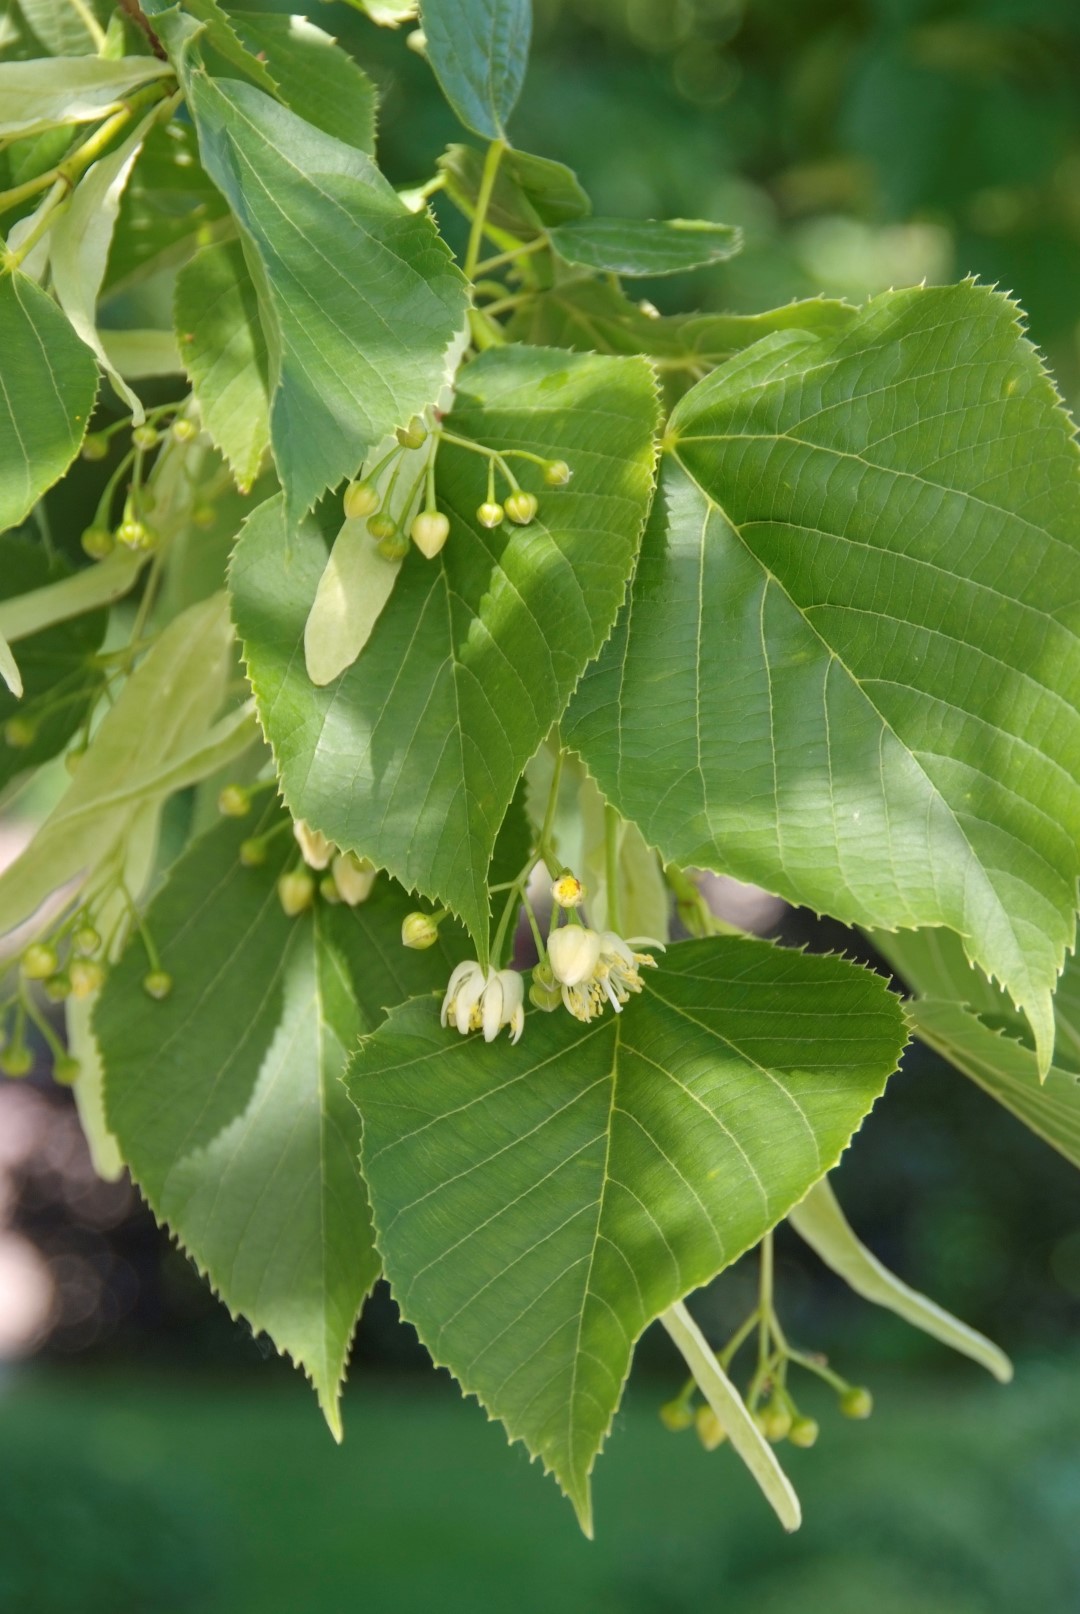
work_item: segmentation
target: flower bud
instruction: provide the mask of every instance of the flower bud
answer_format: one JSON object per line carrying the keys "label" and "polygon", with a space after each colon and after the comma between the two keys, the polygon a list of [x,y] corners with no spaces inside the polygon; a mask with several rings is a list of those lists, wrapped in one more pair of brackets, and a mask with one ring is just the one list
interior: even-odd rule
{"label": "flower bud", "polygon": [[434,558],[444,546],[449,536],[450,524],[446,515],[437,511],[423,511],[416,516],[411,526],[411,538],[423,555],[429,560]]}
{"label": "flower bud", "polygon": [[536,1007],[546,1013],[552,1012],[561,1005],[561,991],[556,983],[549,963],[541,963],[534,966],[529,993],[530,1002]]}
{"label": "flower bud", "polygon": [[414,415],[407,426],[397,428],[395,434],[398,444],[408,449],[418,449],[427,441],[428,431],[423,419]]}
{"label": "flower bud", "polygon": [[839,1396],[839,1409],[845,1417],[856,1420],[868,1419],[873,1410],[873,1398],[871,1393],[866,1387],[850,1386]]}
{"label": "flower bud", "polygon": [[761,1411],[759,1426],[766,1439],[775,1444],[787,1438],[793,1423],[791,1412],[784,1402],[774,1397]]}
{"label": "flower bud", "polygon": [[555,903],[566,909],[578,908],[584,899],[585,889],[581,882],[572,874],[567,872],[559,876],[552,884],[552,897]]}
{"label": "flower bud", "polygon": [[70,776],[74,776],[78,770],[88,750],[88,746],[75,746],[65,753],[63,759],[65,768]]}
{"label": "flower bud", "polygon": [[378,542],[394,538],[398,531],[398,524],[387,512],[377,512],[370,517],[366,524],[368,533]]}
{"label": "flower bud", "polygon": [[239,851],[239,859],[242,866],[250,868],[255,868],[264,864],[267,859],[267,850],[264,838],[260,837],[251,837],[242,842]]}
{"label": "flower bud", "polygon": [[174,421],[171,429],[173,437],[177,442],[186,443],[193,441],[198,434],[198,428],[195,422],[185,417],[180,417]]}
{"label": "flower bud", "polygon": [[218,797],[217,804],[219,812],[224,816],[238,818],[247,816],[250,812],[252,803],[250,793],[245,787],[237,784],[229,784],[222,789]]}
{"label": "flower bud", "polygon": [[83,531],[80,541],[83,550],[89,558],[98,561],[105,559],[113,550],[115,546],[114,536],[110,530],[102,526],[92,525]]}
{"label": "flower bud", "polygon": [[22,1045],[9,1048],[0,1053],[0,1073],[11,1078],[21,1078],[29,1075],[33,1068],[33,1057],[29,1049]]}
{"label": "flower bud", "polygon": [[59,971],[46,979],[43,984],[43,991],[51,1002],[61,1002],[67,999],[71,994],[71,983],[69,975],[63,971]]}
{"label": "flower bud", "polygon": [[343,499],[343,512],[346,519],[353,520],[369,517],[379,510],[380,502],[380,495],[373,484],[366,480],[355,480],[348,484]]}
{"label": "flower bud", "polygon": [[215,507],[208,503],[201,503],[194,508],[191,519],[194,525],[201,530],[209,530],[215,525],[217,518],[217,512]]}
{"label": "flower bud", "polygon": [[44,980],[57,971],[59,961],[55,947],[46,942],[37,942],[29,945],[23,953],[20,962],[21,973],[27,980]]}
{"label": "flower bud", "polygon": [[505,513],[512,521],[520,525],[527,525],[532,522],[538,512],[538,501],[534,494],[518,489],[509,494],[505,501]]}
{"label": "flower bud", "polygon": [[554,488],[567,486],[571,478],[572,472],[568,464],[562,460],[553,460],[546,464],[543,474],[546,485]]}
{"label": "flower bud", "polygon": [[431,915],[417,911],[408,914],[402,922],[401,938],[403,946],[416,950],[424,950],[434,945],[438,938],[438,924]]}
{"label": "flower bud", "polygon": [[680,1432],[693,1426],[695,1422],[694,1410],[688,1401],[680,1396],[665,1403],[658,1409],[660,1420],[669,1431]]}
{"label": "flower bud", "polygon": [[135,447],[143,451],[147,451],[156,447],[159,441],[159,433],[153,425],[147,423],[134,428],[132,435],[132,441]]}
{"label": "flower bud", "polygon": [[71,985],[71,996],[78,1000],[85,1000],[101,989],[106,979],[106,969],[99,961],[85,958],[76,958],[69,964],[68,973]]}
{"label": "flower bud", "polygon": [[125,518],[116,530],[116,540],[128,548],[138,551],[150,551],[156,546],[157,536],[152,529],[136,518]]}
{"label": "flower bud", "polygon": [[819,1433],[819,1425],[815,1419],[801,1415],[794,1418],[787,1436],[790,1443],[797,1447],[804,1448],[810,1448],[816,1443]]}
{"label": "flower bud", "polygon": [[417,28],[412,30],[406,35],[405,43],[408,48],[420,56],[424,56],[427,48],[427,36],[423,29]]}
{"label": "flower bud", "polygon": [[328,867],[335,850],[333,843],[321,832],[312,828],[304,820],[295,820],[293,827],[294,836],[299,846],[306,864],[311,868],[321,871]]}
{"label": "flower bud", "polygon": [[503,506],[496,502],[490,501],[485,501],[477,508],[476,517],[479,524],[488,529],[493,529],[499,526],[504,519],[505,513]]}
{"label": "flower bud", "polygon": [[173,978],[169,973],[159,968],[152,970],[145,975],[142,982],[143,990],[152,998],[159,1001],[165,999],[171,994],[173,987]]}
{"label": "flower bud", "polygon": [[332,877],[340,896],[349,906],[354,907],[366,901],[370,894],[378,872],[376,866],[368,860],[350,852],[337,854],[332,863]]}
{"label": "flower bud", "polygon": [[4,740],[12,749],[25,749],[32,744],[36,736],[36,724],[31,720],[22,716],[14,716],[5,723],[3,729]]}
{"label": "flower bud", "polygon": [[68,1054],[55,1059],[52,1072],[54,1081],[59,1085],[70,1086],[75,1082],[81,1073],[81,1065],[79,1061]]}
{"label": "flower bud", "polygon": [[83,956],[90,956],[97,952],[102,943],[101,935],[93,925],[87,924],[79,927],[75,932],[72,939],[75,952]]}
{"label": "flower bud", "polygon": [[88,462],[102,461],[109,453],[109,438],[103,433],[90,433],[84,439],[81,450],[81,457]]}
{"label": "flower bud", "polygon": [[342,901],[342,897],[332,873],[327,872],[319,881],[319,893],[323,900],[331,905],[339,905]]}
{"label": "flower bud", "polygon": [[564,985],[572,987],[592,977],[595,973],[600,957],[601,939],[596,931],[576,924],[572,924],[550,932],[547,943],[550,962],[555,980]]}
{"label": "flower bud", "polygon": [[312,906],[315,894],[315,881],[306,869],[298,869],[281,876],[277,883],[278,896],[283,910],[288,917],[295,917]]}
{"label": "flower bud", "polygon": [[727,1433],[712,1407],[704,1403],[697,1410],[694,1421],[696,1432],[699,1440],[706,1451],[714,1451],[727,1439]]}

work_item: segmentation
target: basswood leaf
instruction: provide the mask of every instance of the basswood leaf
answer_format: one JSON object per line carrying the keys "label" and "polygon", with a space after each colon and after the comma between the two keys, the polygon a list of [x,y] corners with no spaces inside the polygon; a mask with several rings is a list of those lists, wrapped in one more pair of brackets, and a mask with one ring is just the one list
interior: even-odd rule
{"label": "basswood leaf", "polygon": [[[488,225],[526,239],[545,232],[546,227],[586,216],[591,212],[591,203],[572,170],[558,162],[510,148],[502,154],[486,215]],[[444,177],[448,193],[464,212],[472,213],[478,198],[484,166],[484,154],[475,148],[454,143],[438,160],[437,166]]]}
{"label": "basswood leaf", "polygon": [[629,277],[664,276],[727,260],[742,249],[742,232],[736,227],[696,220],[628,220],[604,218],[590,218],[564,224],[548,232],[554,250],[569,263]]}
{"label": "basswood leaf", "polygon": [[322,904],[298,919],[286,918],[277,895],[276,878],[295,859],[295,844],[286,830],[269,840],[265,865],[252,869],[239,862],[242,841],[281,822],[280,808],[270,807],[260,820],[226,821],[190,846],[148,911],[147,926],[174,985],[168,999],[155,1003],[141,988],[148,962],[137,935],[110,976],[94,1019],[104,1067],[107,1122],[156,1216],[165,1220],[231,1310],[265,1331],[309,1373],[332,1431],[340,1438],[339,1393],[351,1336],[362,1301],[379,1273],[358,1164],[359,1126],[339,1078],[358,1035],[377,1026],[387,1005],[442,978],[448,962],[438,945],[431,953],[408,953],[400,944],[400,926],[409,905],[403,893],[381,879],[367,902],[356,908]]}
{"label": "basswood leaf", "polygon": [[234,28],[249,50],[262,56],[274,81],[278,98],[300,117],[338,139],[369,153],[374,153],[377,96],[371,79],[335,39],[304,17],[238,12],[231,18]]}
{"label": "basswood leaf", "polygon": [[1070,423],[1007,298],[972,283],[883,294],[840,334],[781,333],[754,346],[693,389],[672,413],[661,481],[630,602],[594,672],[584,680],[563,731],[613,802],[671,862],[718,868],[823,912],[884,929],[942,925],[962,935],[968,956],[1001,982],[1032,1024],[1044,1070],[1053,1050],[1052,986],[1073,939],[1080,818],[1080,463]]}
{"label": "basswood leaf", "polygon": [[433,1355],[552,1471],[590,1530],[589,1475],[618,1406],[635,1342],[651,1321],[755,1244],[833,1164],[884,1086],[905,1040],[901,1007],[879,978],[841,959],[799,954],[745,938],[719,938],[673,947],[624,1012],[583,1027],[564,1013],[529,1013],[521,1042],[486,1046],[441,1028],[434,1000],[407,1003],[362,1045],[345,1079],[363,1118],[363,1169],[371,1197],[378,1247],[399,1304]]}
{"label": "basswood leaf", "polygon": [[646,363],[506,347],[486,354],[461,373],[450,426],[456,434],[490,446],[568,460],[575,474],[567,489],[545,489],[537,467],[513,459],[523,485],[539,492],[539,516],[529,526],[480,527],[474,513],[486,494],[486,463],[477,455],[444,442],[438,457],[438,503],[452,521],[449,540],[434,562],[412,549],[357,661],[324,689],[313,685],[304,668],[303,631],[326,561],[326,540],[313,520],[290,532],[280,498],[259,507],[242,531],[231,568],[234,613],[259,710],[289,808],[336,842],[386,868],[405,885],[455,909],[486,956],[488,914],[487,867],[496,834],[525,763],[560,714],[581,671],[603,641],[626,590],[651,489],[656,402],[652,377]]}
{"label": "basswood leaf", "polygon": [[[0,726],[16,715],[29,726],[30,736],[26,744],[14,746],[0,738],[0,790],[20,772],[38,766],[55,756],[76,732],[104,685],[104,672],[93,660],[105,634],[106,612],[97,611],[48,628],[19,642],[20,690],[0,691]],[[41,546],[11,534],[0,537],[0,596],[16,603],[25,592],[47,584],[66,572],[63,562],[51,561]]]}
{"label": "basswood leaf", "polygon": [[531,0],[421,0],[421,22],[426,38],[426,54],[447,100],[462,123],[473,132],[489,140],[504,138],[505,122],[518,99],[525,72],[531,35]]}
{"label": "basswood leaf", "polygon": [[166,126],[156,125],[147,137],[123,197],[106,273],[105,289],[107,296],[130,288],[140,280],[185,263],[200,248],[235,232],[226,202],[203,169],[198,157],[197,139],[192,124],[174,119]]}
{"label": "basswood leaf", "polygon": [[[201,25],[198,34],[200,52],[205,57],[218,58],[226,71],[229,67],[238,69],[260,89],[270,94],[276,94],[277,85],[265,62],[241,40],[236,21],[216,0],[185,0],[184,10],[176,19],[165,22],[162,37],[177,56],[182,55],[195,34],[188,19],[193,18]],[[161,0],[151,9],[151,16],[160,9]]]}
{"label": "basswood leaf", "polygon": [[50,56],[61,57],[95,54],[104,36],[100,14],[105,10],[100,0],[18,0],[17,9]]}
{"label": "basswood leaf", "polygon": [[125,96],[138,85],[172,74],[170,65],[151,56],[126,57],[112,60],[94,55],[0,62],[0,137],[18,136],[22,138],[57,125],[94,121],[117,109]]}
{"label": "basswood leaf", "polygon": [[182,268],[176,282],[175,319],[178,345],[197,400],[204,427],[227,460],[241,489],[250,490],[270,445],[268,356],[259,316],[258,300],[239,241],[207,247]]}
{"label": "basswood leaf", "polygon": [[859,1241],[846,1219],[826,1178],[813,1186],[804,1200],[790,1210],[788,1221],[825,1263],[864,1299],[888,1309],[910,1324],[978,1363],[1004,1384],[1014,1376],[1011,1362],[994,1343],[897,1278]]}
{"label": "basswood leaf", "polygon": [[[22,521],[43,493],[66,471],[81,444],[94,403],[98,381],[96,362],[53,299],[18,269],[0,278],[0,328],[3,332],[0,375],[0,533]],[[15,636],[1,628],[8,640]]]}
{"label": "basswood leaf", "polygon": [[272,446],[292,525],[326,488],[355,473],[368,449],[435,399],[447,378],[447,356],[466,315],[465,284],[427,214],[410,214],[367,155],[325,134],[252,87],[233,80],[214,81],[199,69],[188,75],[188,101],[197,124],[204,167],[228,200],[248,248],[270,353]]}

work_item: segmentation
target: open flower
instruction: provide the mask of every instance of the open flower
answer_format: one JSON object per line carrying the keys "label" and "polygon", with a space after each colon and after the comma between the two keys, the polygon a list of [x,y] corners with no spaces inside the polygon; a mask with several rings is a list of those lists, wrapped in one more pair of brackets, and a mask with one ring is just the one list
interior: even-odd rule
{"label": "open flower", "polygon": [[517,971],[488,969],[486,973],[474,959],[460,964],[452,972],[442,1006],[440,1019],[444,1027],[452,1023],[462,1035],[482,1029],[485,1042],[493,1042],[502,1026],[510,1026],[512,1044],[520,1040],[524,1027],[524,979]]}
{"label": "open flower", "polygon": [[587,1022],[602,1013],[607,1002],[619,1013],[631,995],[642,991],[641,967],[657,967],[650,954],[634,951],[639,946],[663,947],[663,943],[647,938],[624,939],[611,930],[600,933],[586,927],[570,925],[553,931],[548,938],[548,955],[555,981],[560,985],[563,1004],[576,1019]]}

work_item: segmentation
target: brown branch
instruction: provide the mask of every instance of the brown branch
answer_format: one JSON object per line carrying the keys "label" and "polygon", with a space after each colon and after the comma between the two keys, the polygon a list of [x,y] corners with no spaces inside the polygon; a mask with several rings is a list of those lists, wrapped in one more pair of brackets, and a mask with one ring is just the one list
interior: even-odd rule
{"label": "brown branch", "polygon": [[143,12],[138,0],[118,0],[120,7],[145,35],[155,56],[162,61],[168,60],[166,51],[148,19]]}

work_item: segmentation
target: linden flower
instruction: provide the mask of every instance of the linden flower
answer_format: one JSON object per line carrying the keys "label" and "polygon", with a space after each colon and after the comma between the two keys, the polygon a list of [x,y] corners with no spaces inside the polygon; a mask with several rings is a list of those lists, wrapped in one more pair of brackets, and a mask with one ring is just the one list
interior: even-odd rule
{"label": "linden flower", "polygon": [[300,847],[305,863],[310,867],[320,871],[327,869],[336,850],[332,843],[319,831],[310,827],[304,820],[295,820],[293,826],[294,835]]}
{"label": "linden flower", "polygon": [[572,873],[564,873],[555,880],[552,886],[552,898],[561,908],[578,908],[584,899],[585,891],[581,882]]}
{"label": "linden flower", "polygon": [[554,977],[560,987],[563,1004],[574,1017],[585,1023],[602,1013],[608,1001],[618,1014],[631,995],[642,991],[641,967],[656,967],[656,961],[648,954],[635,951],[635,947],[644,945],[663,949],[663,944],[650,938],[632,938],[628,942],[610,930],[600,933],[583,926],[566,926],[551,933],[548,938],[548,955]]}
{"label": "linden flower", "polygon": [[524,1030],[524,984],[522,976],[513,970],[482,970],[478,962],[471,960],[459,964],[452,972],[442,1006],[440,1019],[444,1028],[451,1022],[462,1035],[482,1029],[485,1042],[491,1043],[504,1025],[511,1029],[511,1042],[516,1044]]}

